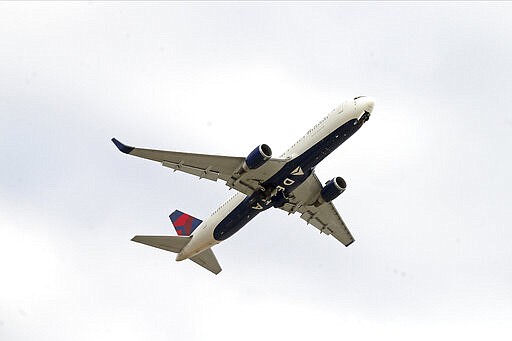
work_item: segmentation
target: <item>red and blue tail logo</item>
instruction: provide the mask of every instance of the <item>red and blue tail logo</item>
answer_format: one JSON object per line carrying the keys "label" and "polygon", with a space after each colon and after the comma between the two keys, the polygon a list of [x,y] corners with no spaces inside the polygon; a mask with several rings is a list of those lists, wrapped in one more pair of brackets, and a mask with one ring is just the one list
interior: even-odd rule
{"label": "red and blue tail logo", "polygon": [[169,217],[174,226],[176,231],[178,235],[183,236],[187,236],[191,235],[194,230],[201,224],[202,220],[196,218],[180,211],[176,209]]}

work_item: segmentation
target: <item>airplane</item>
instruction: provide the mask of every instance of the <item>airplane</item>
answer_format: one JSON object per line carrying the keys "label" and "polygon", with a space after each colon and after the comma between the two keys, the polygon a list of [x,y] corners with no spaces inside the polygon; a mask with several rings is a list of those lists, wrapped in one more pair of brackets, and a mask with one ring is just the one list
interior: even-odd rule
{"label": "airplane", "polygon": [[266,144],[261,144],[249,153],[247,157],[238,157],[189,153],[138,148],[126,145],[112,137],[112,142],[123,153],[158,162],[166,167],[212,181],[223,180],[230,189],[235,189],[237,193],[220,206],[204,221],[177,210],[169,216],[179,236],[155,236],[137,235],[131,240],[178,254],[175,261],[189,259],[215,274],[222,270],[211,248],[229,238],[260,213],[272,207],[281,209],[291,214],[299,212],[301,218],[327,235],[331,235],[347,247],[353,243],[354,239],[332,202],[336,198],[346,190],[346,181],[341,177],[334,177],[323,185],[314,172],[315,167],[325,158],[363,126],[367,122],[374,107],[374,101],[371,97],[359,96],[345,101],[334,109],[278,158],[272,158],[272,149]]}

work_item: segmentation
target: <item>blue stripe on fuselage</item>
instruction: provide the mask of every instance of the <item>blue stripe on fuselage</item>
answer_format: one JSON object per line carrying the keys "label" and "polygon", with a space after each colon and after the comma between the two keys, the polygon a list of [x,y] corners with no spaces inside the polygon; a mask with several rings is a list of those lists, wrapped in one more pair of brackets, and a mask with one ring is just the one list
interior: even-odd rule
{"label": "blue stripe on fuselage", "polygon": [[[353,119],[344,124],[300,155],[286,163],[279,171],[261,185],[270,192],[279,187],[283,189],[278,191],[286,197],[310,176],[315,166],[356,132],[363,124],[362,120]],[[248,196],[221,221],[214,230],[213,235],[216,240],[221,241],[227,239],[239,230],[259,213],[273,206],[278,207],[283,203],[278,200],[266,201],[268,194],[261,191],[256,191],[250,196]],[[300,166],[304,174],[299,176],[290,174]],[[281,201],[286,199],[281,198]]]}

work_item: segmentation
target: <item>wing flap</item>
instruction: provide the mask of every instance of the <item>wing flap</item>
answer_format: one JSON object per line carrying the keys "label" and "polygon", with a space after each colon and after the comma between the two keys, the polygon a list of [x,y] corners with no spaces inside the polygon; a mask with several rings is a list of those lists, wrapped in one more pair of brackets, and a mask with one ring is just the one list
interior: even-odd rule
{"label": "wing flap", "polygon": [[163,161],[162,164],[164,166],[172,169],[176,171],[180,171],[197,176],[200,178],[204,178],[209,180],[216,181],[219,179],[220,175],[219,171],[213,171],[211,166],[206,167],[205,169],[192,166],[185,165],[182,163],[176,163],[167,161]]}
{"label": "wing flap", "polygon": [[354,239],[341,217],[332,203],[325,203],[319,207],[309,206],[298,210],[302,213],[301,218],[318,229],[324,234],[331,235],[347,247],[354,242]]}

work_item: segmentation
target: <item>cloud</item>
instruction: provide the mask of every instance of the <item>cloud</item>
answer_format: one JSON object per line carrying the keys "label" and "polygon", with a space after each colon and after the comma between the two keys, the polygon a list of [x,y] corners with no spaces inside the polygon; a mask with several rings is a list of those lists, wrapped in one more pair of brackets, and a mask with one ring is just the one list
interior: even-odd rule
{"label": "cloud", "polygon": [[[512,315],[509,212],[511,164],[508,157],[511,137],[507,119],[511,50],[505,42],[510,28],[508,6],[493,4],[449,5],[365,4],[136,4],[69,4],[57,6],[5,3],[0,5],[2,53],[0,57],[0,204],[0,266],[4,274],[0,327],[0,335],[9,339],[100,339],[237,338],[243,332],[249,340],[274,335],[303,339],[342,333],[352,339],[434,337],[441,333],[476,339],[493,330],[496,339],[509,337],[507,323]],[[175,263],[173,255],[128,241],[135,234],[173,234],[167,215],[176,208],[204,218],[231,195],[223,184],[194,179],[149,162],[120,154],[110,142],[111,136],[136,146],[243,156],[260,143],[269,143],[277,156],[342,100],[360,94],[376,96],[377,104],[369,123],[316,168],[321,180],[343,175],[349,189],[335,202],[357,241],[347,249],[294,217],[268,210],[215,250],[224,271],[216,278],[191,262]]]}

